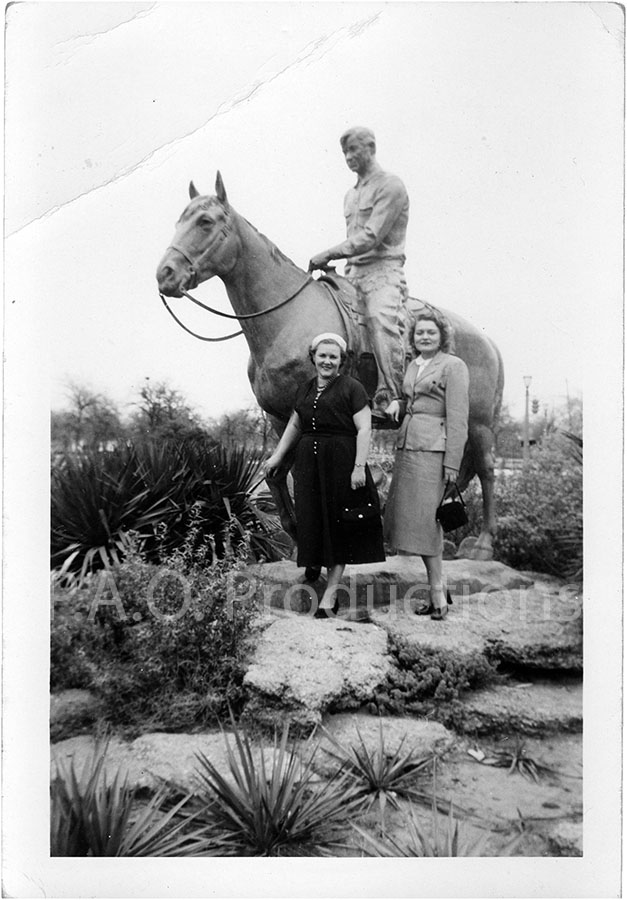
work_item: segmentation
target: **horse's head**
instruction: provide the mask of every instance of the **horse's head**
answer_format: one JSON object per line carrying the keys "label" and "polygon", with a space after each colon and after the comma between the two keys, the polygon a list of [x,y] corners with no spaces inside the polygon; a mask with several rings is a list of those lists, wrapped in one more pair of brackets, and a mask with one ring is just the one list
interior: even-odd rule
{"label": "horse's head", "polygon": [[190,201],[178,221],[174,237],[159,264],[156,275],[160,292],[167,296],[180,298],[182,290],[190,290],[215,275],[225,275],[234,267],[237,254],[237,237],[232,224],[232,214],[219,171],[216,178],[216,196],[201,196],[191,181],[189,188]]}

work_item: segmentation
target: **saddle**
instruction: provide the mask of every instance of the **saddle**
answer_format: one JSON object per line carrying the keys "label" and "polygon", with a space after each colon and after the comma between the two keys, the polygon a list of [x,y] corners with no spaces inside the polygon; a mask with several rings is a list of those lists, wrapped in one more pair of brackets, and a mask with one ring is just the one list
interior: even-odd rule
{"label": "saddle", "polygon": [[[357,291],[350,281],[331,270],[333,274],[325,273],[318,278],[318,282],[326,286],[334,302],[342,320],[348,339],[349,348],[345,371],[362,383],[371,402],[376,391],[378,380],[377,365],[370,341],[365,319],[358,307]],[[400,307],[403,323],[403,333],[407,335],[410,318],[420,310],[429,307],[428,303],[411,297]],[[409,346],[405,345],[405,355],[407,363],[412,357]]]}

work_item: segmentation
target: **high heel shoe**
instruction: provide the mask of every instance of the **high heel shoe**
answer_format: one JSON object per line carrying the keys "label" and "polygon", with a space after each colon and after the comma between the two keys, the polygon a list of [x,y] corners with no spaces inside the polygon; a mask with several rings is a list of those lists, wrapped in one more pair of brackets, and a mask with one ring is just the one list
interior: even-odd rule
{"label": "high heel shoe", "polygon": [[438,609],[434,609],[434,610],[431,614],[430,618],[435,621],[442,621],[447,617],[448,613],[448,606],[445,606]]}
{"label": "high heel shoe", "polygon": [[314,614],[314,619],[327,619],[334,618],[337,614],[339,610],[339,602],[336,598],[331,608],[318,606],[317,610]]}
{"label": "high heel shoe", "polygon": [[[416,610],[416,615],[421,616],[431,615],[437,611],[431,602],[428,606],[424,606],[420,607]],[[447,589],[446,595],[447,605],[453,605],[453,601],[449,591]]]}

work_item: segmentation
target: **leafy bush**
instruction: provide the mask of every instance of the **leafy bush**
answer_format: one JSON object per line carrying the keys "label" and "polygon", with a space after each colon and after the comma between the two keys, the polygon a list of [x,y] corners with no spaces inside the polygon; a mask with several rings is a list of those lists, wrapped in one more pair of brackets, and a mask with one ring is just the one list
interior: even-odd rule
{"label": "leafy bush", "polygon": [[[571,579],[580,579],[582,573],[583,522],[582,453],[581,439],[572,435],[553,433],[545,438],[540,446],[533,448],[529,462],[514,472],[497,471],[495,478],[495,496],[497,527],[494,543],[494,558],[514,568],[529,569]],[[479,480],[475,478],[463,493],[470,521],[453,535],[458,542],[467,536],[479,536],[482,522],[482,496]]]}
{"label": "leafy bush", "polygon": [[273,537],[279,529],[278,517],[257,503],[252,496],[261,478],[262,455],[242,448],[225,448],[202,436],[180,441],[146,441],[118,446],[110,450],[90,449],[56,455],[51,478],[51,563],[65,572],[80,572],[82,577],[88,572],[120,562],[126,552],[130,531],[140,535],[149,559],[154,562],[162,550],[172,551],[186,539],[192,524],[197,525],[198,540],[211,537],[215,554],[222,558],[231,545],[244,546],[258,559],[278,559],[282,552]]}
{"label": "leafy bush", "polygon": [[497,677],[496,671],[482,653],[472,653],[456,656],[430,648],[418,646],[399,640],[390,642],[390,651],[395,658],[396,665],[387,678],[387,682],[375,692],[375,701],[379,708],[396,714],[413,713],[423,714],[437,703],[450,703],[458,700],[463,691],[476,689],[489,683]]}
{"label": "leafy bush", "polygon": [[[496,558],[515,568],[530,569],[569,578],[581,552],[583,492],[581,464],[572,458],[559,435],[554,435],[533,453],[530,460],[520,471],[500,480],[497,495],[497,508],[498,526],[494,545]],[[574,541],[567,541],[574,536]]]}
{"label": "leafy bush", "polygon": [[133,547],[124,562],[92,576],[74,592],[54,591],[51,633],[51,689],[78,687],[92,690],[102,699],[105,719],[139,731],[143,728],[180,729],[213,721],[231,705],[237,710],[242,704],[244,666],[254,609],[229,595],[231,580],[243,564],[241,557],[216,558],[210,567],[201,562],[207,554],[202,544],[195,547],[196,535],[192,532],[185,547],[166,558],[162,567],[146,562]]}

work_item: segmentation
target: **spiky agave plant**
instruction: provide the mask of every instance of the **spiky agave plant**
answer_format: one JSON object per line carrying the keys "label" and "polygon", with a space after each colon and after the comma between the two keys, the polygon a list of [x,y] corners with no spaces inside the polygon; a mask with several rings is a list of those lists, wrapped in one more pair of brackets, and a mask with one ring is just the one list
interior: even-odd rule
{"label": "spiky agave plant", "polygon": [[[454,803],[450,800],[445,828],[441,827],[438,811],[440,804],[437,794],[436,767],[433,762],[433,787],[431,807],[431,828],[429,833],[420,826],[412,807],[404,823],[405,841],[397,841],[389,837],[376,837],[356,825],[352,827],[360,834],[372,856],[383,857],[471,857],[483,856],[490,834],[485,832],[474,838],[464,832],[459,821],[453,814]],[[495,853],[489,855],[509,857],[522,838],[522,834],[518,834]]]}
{"label": "spiky agave plant", "polygon": [[138,803],[136,790],[128,785],[128,775],[118,770],[110,781],[104,769],[107,743],[97,745],[78,773],[73,759],[69,765],[56,761],[56,772],[51,784],[50,856],[124,857],[218,855],[218,845],[206,834],[206,827],[195,824],[196,813],[189,808],[190,794],[166,808],[170,789],[164,784],[147,803]]}
{"label": "spiky agave plant", "polygon": [[405,747],[406,734],[394,750],[386,746],[381,719],[379,725],[379,737],[377,746],[370,749],[357,728],[358,746],[346,747],[336,740],[326,729],[322,729],[334,749],[330,750],[325,748],[325,752],[337,760],[352,780],[361,799],[363,807],[367,813],[377,801],[382,821],[387,803],[399,809],[398,797],[413,797],[418,800],[423,794],[417,791],[417,777],[430,769],[435,758],[433,753],[419,754],[415,748]]}
{"label": "spiky agave plant", "polygon": [[76,453],[67,453],[63,461],[53,467],[51,479],[51,562],[53,567],[62,567],[63,572],[80,572],[81,579],[90,571],[120,562],[127,548],[128,534],[132,531],[142,534],[150,534],[156,525],[172,514],[167,491],[158,497],[152,496],[144,483],[138,467],[137,455],[132,447],[122,446],[109,450],[87,450]]}
{"label": "spiky agave plant", "polygon": [[289,726],[285,726],[280,738],[275,734],[273,745],[269,754],[262,746],[255,747],[246,730],[241,730],[232,722],[234,748],[225,734],[229,774],[223,775],[202,753],[198,754],[200,783],[203,791],[204,820],[225,849],[225,855],[260,856],[327,856],[343,846],[342,838],[347,828],[347,820],[359,807],[361,802],[350,778],[340,772],[324,782],[317,776],[313,765],[317,747],[305,757],[290,743]]}

